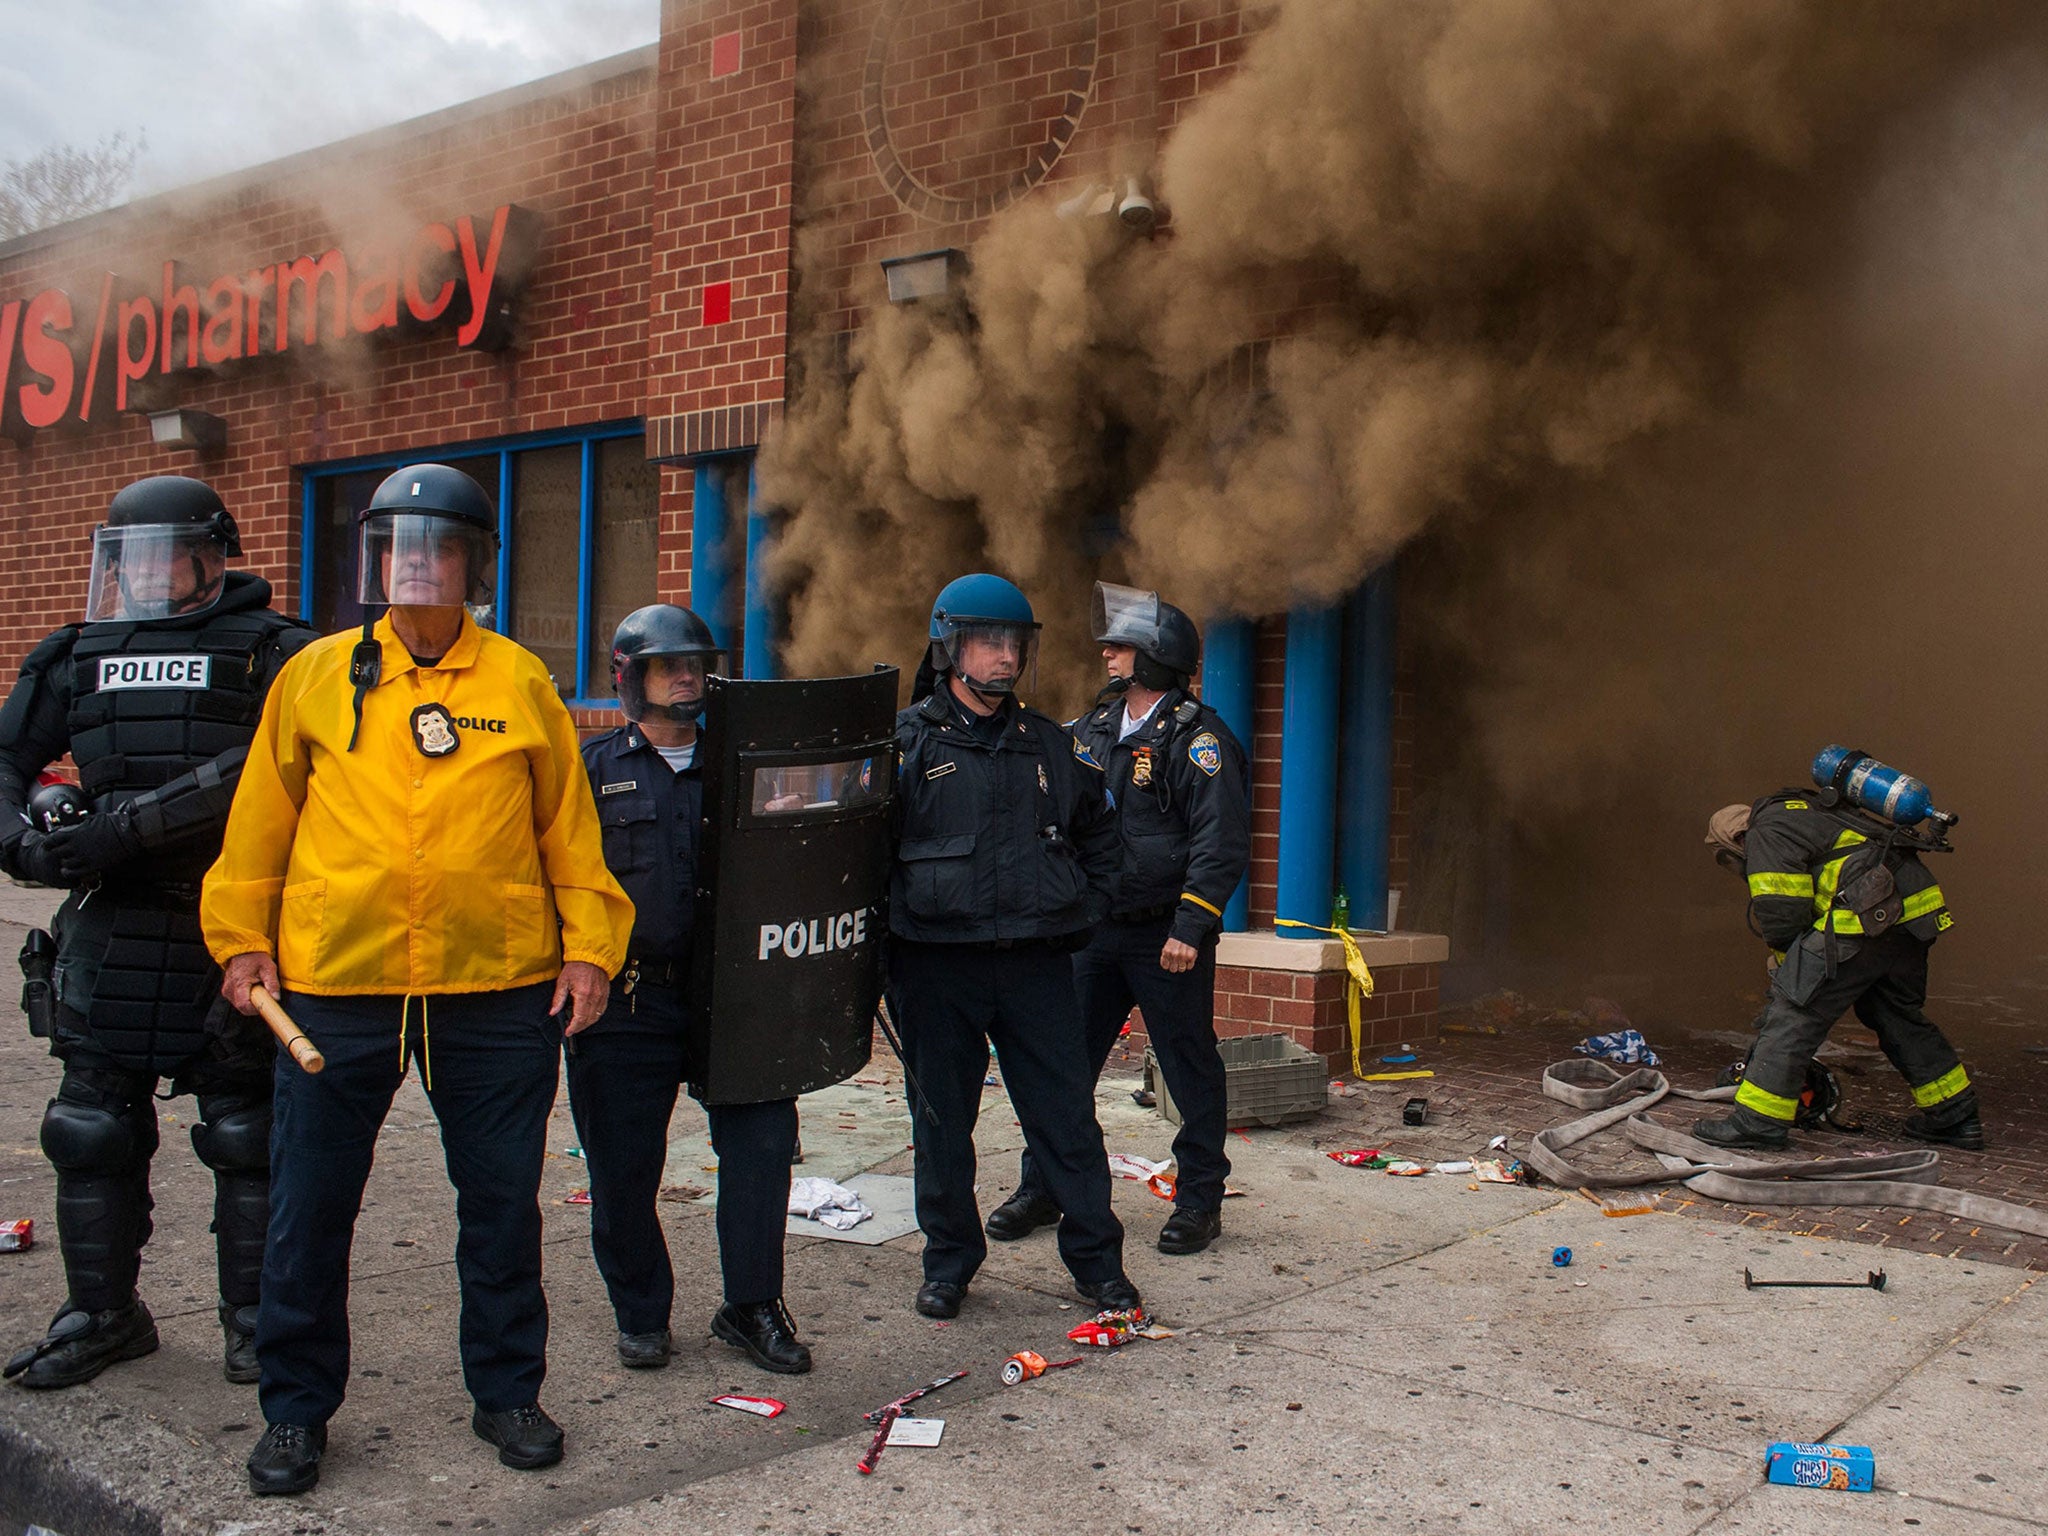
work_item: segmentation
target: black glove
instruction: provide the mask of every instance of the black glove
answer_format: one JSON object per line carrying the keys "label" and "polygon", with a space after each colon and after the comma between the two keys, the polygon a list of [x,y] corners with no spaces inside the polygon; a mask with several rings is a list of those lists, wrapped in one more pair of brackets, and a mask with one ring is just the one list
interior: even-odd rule
{"label": "black glove", "polygon": [[68,883],[63,877],[60,863],[48,834],[30,828],[7,850],[6,865],[8,872],[28,881],[46,886],[63,887]]}
{"label": "black glove", "polygon": [[94,813],[75,824],[61,827],[43,836],[47,851],[57,859],[63,884],[77,884],[135,857],[145,849],[141,838],[135,829],[131,812],[125,807]]}

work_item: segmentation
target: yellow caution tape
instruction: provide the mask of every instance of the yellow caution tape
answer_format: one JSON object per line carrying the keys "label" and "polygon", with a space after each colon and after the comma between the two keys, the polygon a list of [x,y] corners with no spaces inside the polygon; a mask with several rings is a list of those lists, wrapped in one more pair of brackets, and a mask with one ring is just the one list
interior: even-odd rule
{"label": "yellow caution tape", "polygon": [[1374,982],[1351,930],[1276,919],[1276,928],[1299,928],[1331,935],[1339,939],[1344,946],[1347,974],[1347,1004],[1354,1077],[1364,1077],[1361,1056],[1361,999],[1373,994]]}
{"label": "yellow caution tape", "polygon": [[1410,1071],[1388,1072],[1361,1076],[1358,1080],[1368,1082],[1387,1082],[1425,1078],[1433,1078],[1434,1074],[1432,1070],[1414,1070]]}

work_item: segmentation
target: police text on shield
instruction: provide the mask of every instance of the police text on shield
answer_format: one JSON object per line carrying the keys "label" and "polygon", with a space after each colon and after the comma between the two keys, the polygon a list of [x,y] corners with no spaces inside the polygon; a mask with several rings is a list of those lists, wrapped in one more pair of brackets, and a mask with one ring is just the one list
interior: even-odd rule
{"label": "police text on shield", "polygon": [[857,948],[865,942],[869,909],[862,908],[826,917],[794,920],[786,924],[763,924],[760,929],[758,958],[764,961],[776,954],[786,958],[798,958]]}

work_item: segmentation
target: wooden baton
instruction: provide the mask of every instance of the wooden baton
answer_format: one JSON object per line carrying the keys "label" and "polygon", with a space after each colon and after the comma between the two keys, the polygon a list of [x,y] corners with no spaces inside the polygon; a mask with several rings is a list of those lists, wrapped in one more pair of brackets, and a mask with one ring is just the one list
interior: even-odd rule
{"label": "wooden baton", "polygon": [[281,1044],[303,1070],[310,1074],[320,1072],[325,1066],[324,1056],[271,995],[261,984],[253,984],[250,989],[250,997],[258,1012]]}

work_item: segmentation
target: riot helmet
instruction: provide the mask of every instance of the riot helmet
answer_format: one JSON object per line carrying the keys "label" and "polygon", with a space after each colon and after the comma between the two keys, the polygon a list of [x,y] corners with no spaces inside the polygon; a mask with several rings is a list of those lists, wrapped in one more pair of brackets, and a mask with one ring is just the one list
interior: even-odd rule
{"label": "riot helmet", "polygon": [[1092,607],[1094,638],[1103,645],[1128,645],[1135,649],[1134,679],[1140,686],[1159,692],[1186,688],[1200,665],[1200,637],[1196,626],[1184,611],[1161,600],[1157,593],[1099,581],[1095,584]]}
{"label": "riot helmet", "polygon": [[1040,627],[1023,592],[1010,581],[992,574],[978,573],[956,578],[941,591],[933,607],[930,624],[930,660],[936,671],[954,674],[969,688],[984,696],[1002,696],[1034,688],[1037,640]]}
{"label": "riot helmet", "polygon": [[[679,724],[694,723],[703,711],[706,675],[719,670],[725,654],[706,622],[690,609],[670,604],[653,604],[633,611],[620,622],[613,636],[611,658],[614,687],[627,719],[638,722],[651,717]],[[666,658],[668,665],[653,665]]]}
{"label": "riot helmet", "polygon": [[85,622],[134,621],[180,617],[202,612],[218,601],[224,586],[226,559],[241,555],[238,526],[217,493],[204,482],[184,476],[153,476],[129,484],[113,497],[106,522],[95,529]]}
{"label": "riot helmet", "polygon": [[482,487],[466,473],[448,466],[428,463],[403,467],[384,479],[360,516],[359,603],[442,608],[487,600],[496,586],[497,513]]}

